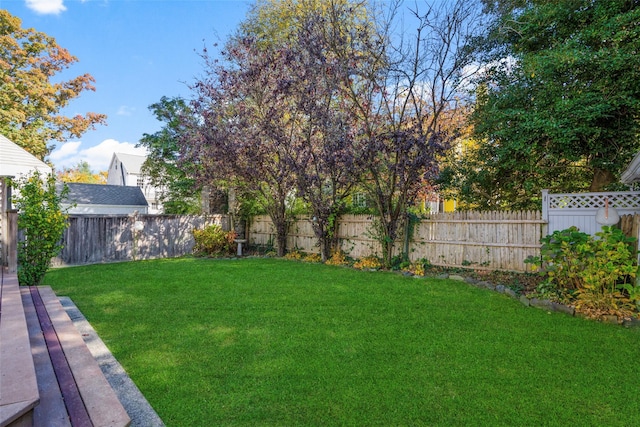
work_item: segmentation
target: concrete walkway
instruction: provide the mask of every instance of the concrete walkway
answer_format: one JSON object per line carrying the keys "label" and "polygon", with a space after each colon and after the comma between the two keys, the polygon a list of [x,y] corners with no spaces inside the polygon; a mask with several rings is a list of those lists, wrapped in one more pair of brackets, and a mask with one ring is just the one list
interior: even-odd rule
{"label": "concrete walkway", "polygon": [[107,380],[113,389],[131,419],[131,427],[164,427],[164,424],[137,387],[129,377],[123,368],[113,356],[96,332],[70,298],[66,297],[59,297],[60,302],[82,336],[87,346],[99,365]]}

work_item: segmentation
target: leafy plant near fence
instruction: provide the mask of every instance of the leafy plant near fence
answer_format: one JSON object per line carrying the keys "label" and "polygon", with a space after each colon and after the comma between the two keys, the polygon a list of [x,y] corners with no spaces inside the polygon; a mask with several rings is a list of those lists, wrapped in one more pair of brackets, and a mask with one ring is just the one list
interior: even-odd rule
{"label": "leafy plant near fence", "polygon": [[428,259],[423,258],[409,264],[407,267],[403,268],[403,272],[404,271],[408,272],[417,276],[424,276],[429,269],[430,269],[432,265]]}
{"label": "leafy plant near fence", "polygon": [[284,257],[285,259],[316,263],[321,262],[321,258],[320,254],[312,253],[306,253],[298,249],[294,249],[294,250],[287,253]]}
{"label": "leafy plant near fence", "polygon": [[355,261],[353,265],[354,268],[364,270],[378,270],[382,268],[383,264],[382,260],[378,257],[374,255],[370,255]]}
{"label": "leafy plant near fence", "polygon": [[541,258],[527,260],[538,265],[542,274],[547,278],[538,288],[538,293],[545,297],[575,306],[576,310],[590,317],[599,317],[603,315],[616,315],[620,317],[637,317],[640,304],[640,289],[636,284],[638,269],[635,246],[635,238],[628,237],[618,228],[606,226],[594,236],[581,232],[575,226],[565,230],[557,231],[542,239]]}
{"label": "leafy plant near fence", "polygon": [[58,255],[62,247],[60,241],[67,224],[67,214],[61,209],[61,201],[68,194],[68,189],[65,185],[60,193],[56,190],[56,181],[53,173],[46,177],[37,171],[32,174],[13,182],[19,191],[13,198],[13,202],[19,211],[18,216],[18,227],[24,232],[24,237],[18,244],[18,280],[21,285],[35,286],[39,285],[50,265],[52,258]]}
{"label": "leafy plant near fence", "polygon": [[351,265],[352,262],[344,251],[340,250],[335,250],[332,254],[330,258],[324,263],[328,265],[340,266],[344,266]]}
{"label": "leafy plant near fence", "polygon": [[195,239],[194,254],[198,256],[219,256],[230,255],[234,253],[235,239],[237,237],[235,231],[224,231],[221,226],[214,224],[206,227],[200,230],[195,228],[192,232]]}

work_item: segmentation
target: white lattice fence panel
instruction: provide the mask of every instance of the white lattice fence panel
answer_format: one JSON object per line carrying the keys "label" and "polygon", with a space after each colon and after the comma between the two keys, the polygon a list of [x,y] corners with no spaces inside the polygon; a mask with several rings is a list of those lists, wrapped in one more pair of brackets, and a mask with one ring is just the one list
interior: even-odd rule
{"label": "white lattice fence panel", "polygon": [[549,194],[549,209],[584,209],[604,207],[608,200],[609,207],[614,207],[618,209],[636,209],[640,210],[640,192],[613,192],[609,193],[587,193],[565,194]]}
{"label": "white lattice fence panel", "polygon": [[596,222],[595,217],[597,210],[608,203],[609,207],[616,209],[619,215],[640,213],[640,192],[610,192],[588,193],[558,194],[550,194],[545,190],[543,194],[543,219],[548,221],[548,234],[574,226],[578,227],[582,231],[593,235],[601,229],[601,225]]}

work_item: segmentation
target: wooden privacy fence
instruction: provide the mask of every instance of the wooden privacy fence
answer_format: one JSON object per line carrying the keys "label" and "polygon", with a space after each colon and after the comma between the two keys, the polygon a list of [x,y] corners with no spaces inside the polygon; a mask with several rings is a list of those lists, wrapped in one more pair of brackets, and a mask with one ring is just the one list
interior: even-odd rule
{"label": "wooden privacy fence", "polygon": [[[412,260],[427,259],[434,265],[453,267],[469,267],[491,270],[528,271],[532,268],[523,261],[530,256],[540,256],[540,239],[544,236],[546,224],[539,211],[499,212],[476,212],[470,211],[430,215],[416,224],[409,246],[408,256]],[[373,238],[373,217],[369,215],[343,215],[338,221],[338,237],[341,243],[341,249],[354,258],[381,254],[380,244]],[[301,218],[291,225],[287,243],[288,248],[314,253],[319,253],[310,218]],[[257,216],[252,221],[248,232],[249,243],[255,245],[273,245],[275,241],[275,230],[268,216]],[[402,250],[402,241],[397,241],[396,246],[396,255]]]}
{"label": "wooden privacy fence", "polygon": [[[167,215],[111,216],[97,216],[78,215],[69,217],[69,226],[64,233],[62,241],[63,248],[59,256],[53,259],[53,266],[73,265],[142,259],[173,257],[190,254],[194,245],[192,230],[212,224],[217,224],[228,230],[227,217],[223,215],[201,216]],[[135,230],[135,221],[139,221],[141,230]]]}
{"label": "wooden privacy fence", "polygon": [[[546,235],[546,222],[537,211],[516,212],[461,212],[431,215],[416,224],[410,240],[408,255],[412,261],[425,258],[435,265],[493,270],[529,271],[531,266],[523,262],[528,256],[540,256],[540,238]],[[62,239],[63,249],[59,257],[53,259],[53,266],[72,265],[182,256],[191,253],[194,245],[192,230],[216,223],[228,231],[230,222],[226,215],[199,216],[150,215],[130,216],[78,215],[69,217],[69,225]],[[372,235],[374,218],[370,215],[343,215],[338,222],[338,235],[342,250],[354,258],[381,254],[380,245]],[[310,218],[300,218],[290,226],[287,243],[289,250],[296,249],[311,253],[319,253]],[[266,246],[275,245],[275,230],[268,216],[257,216],[252,219],[247,235],[250,245]],[[640,214],[621,216],[620,227],[627,235],[637,237],[640,229]],[[403,242],[401,238],[396,244],[396,256],[402,250]],[[139,221],[141,230],[135,230],[135,221]]]}

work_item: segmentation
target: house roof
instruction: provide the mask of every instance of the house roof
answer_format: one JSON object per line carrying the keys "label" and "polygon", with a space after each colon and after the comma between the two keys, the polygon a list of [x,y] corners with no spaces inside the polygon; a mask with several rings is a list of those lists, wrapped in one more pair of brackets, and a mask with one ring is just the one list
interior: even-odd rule
{"label": "house roof", "polygon": [[[136,186],[125,186],[96,184],[74,183],[67,183],[69,192],[65,200],[66,202],[84,205],[88,204],[97,205],[132,206],[149,206],[140,188]],[[57,183],[60,192],[62,188],[62,183]]]}
{"label": "house roof", "polygon": [[49,174],[53,171],[51,167],[11,141],[0,133],[0,176],[17,176],[21,174],[27,174],[35,170],[37,170],[44,174]]}
{"label": "house roof", "polygon": [[123,153],[114,153],[114,157],[118,159],[124,166],[128,174],[141,174],[141,169],[142,165],[146,159],[146,156],[138,155]]}

